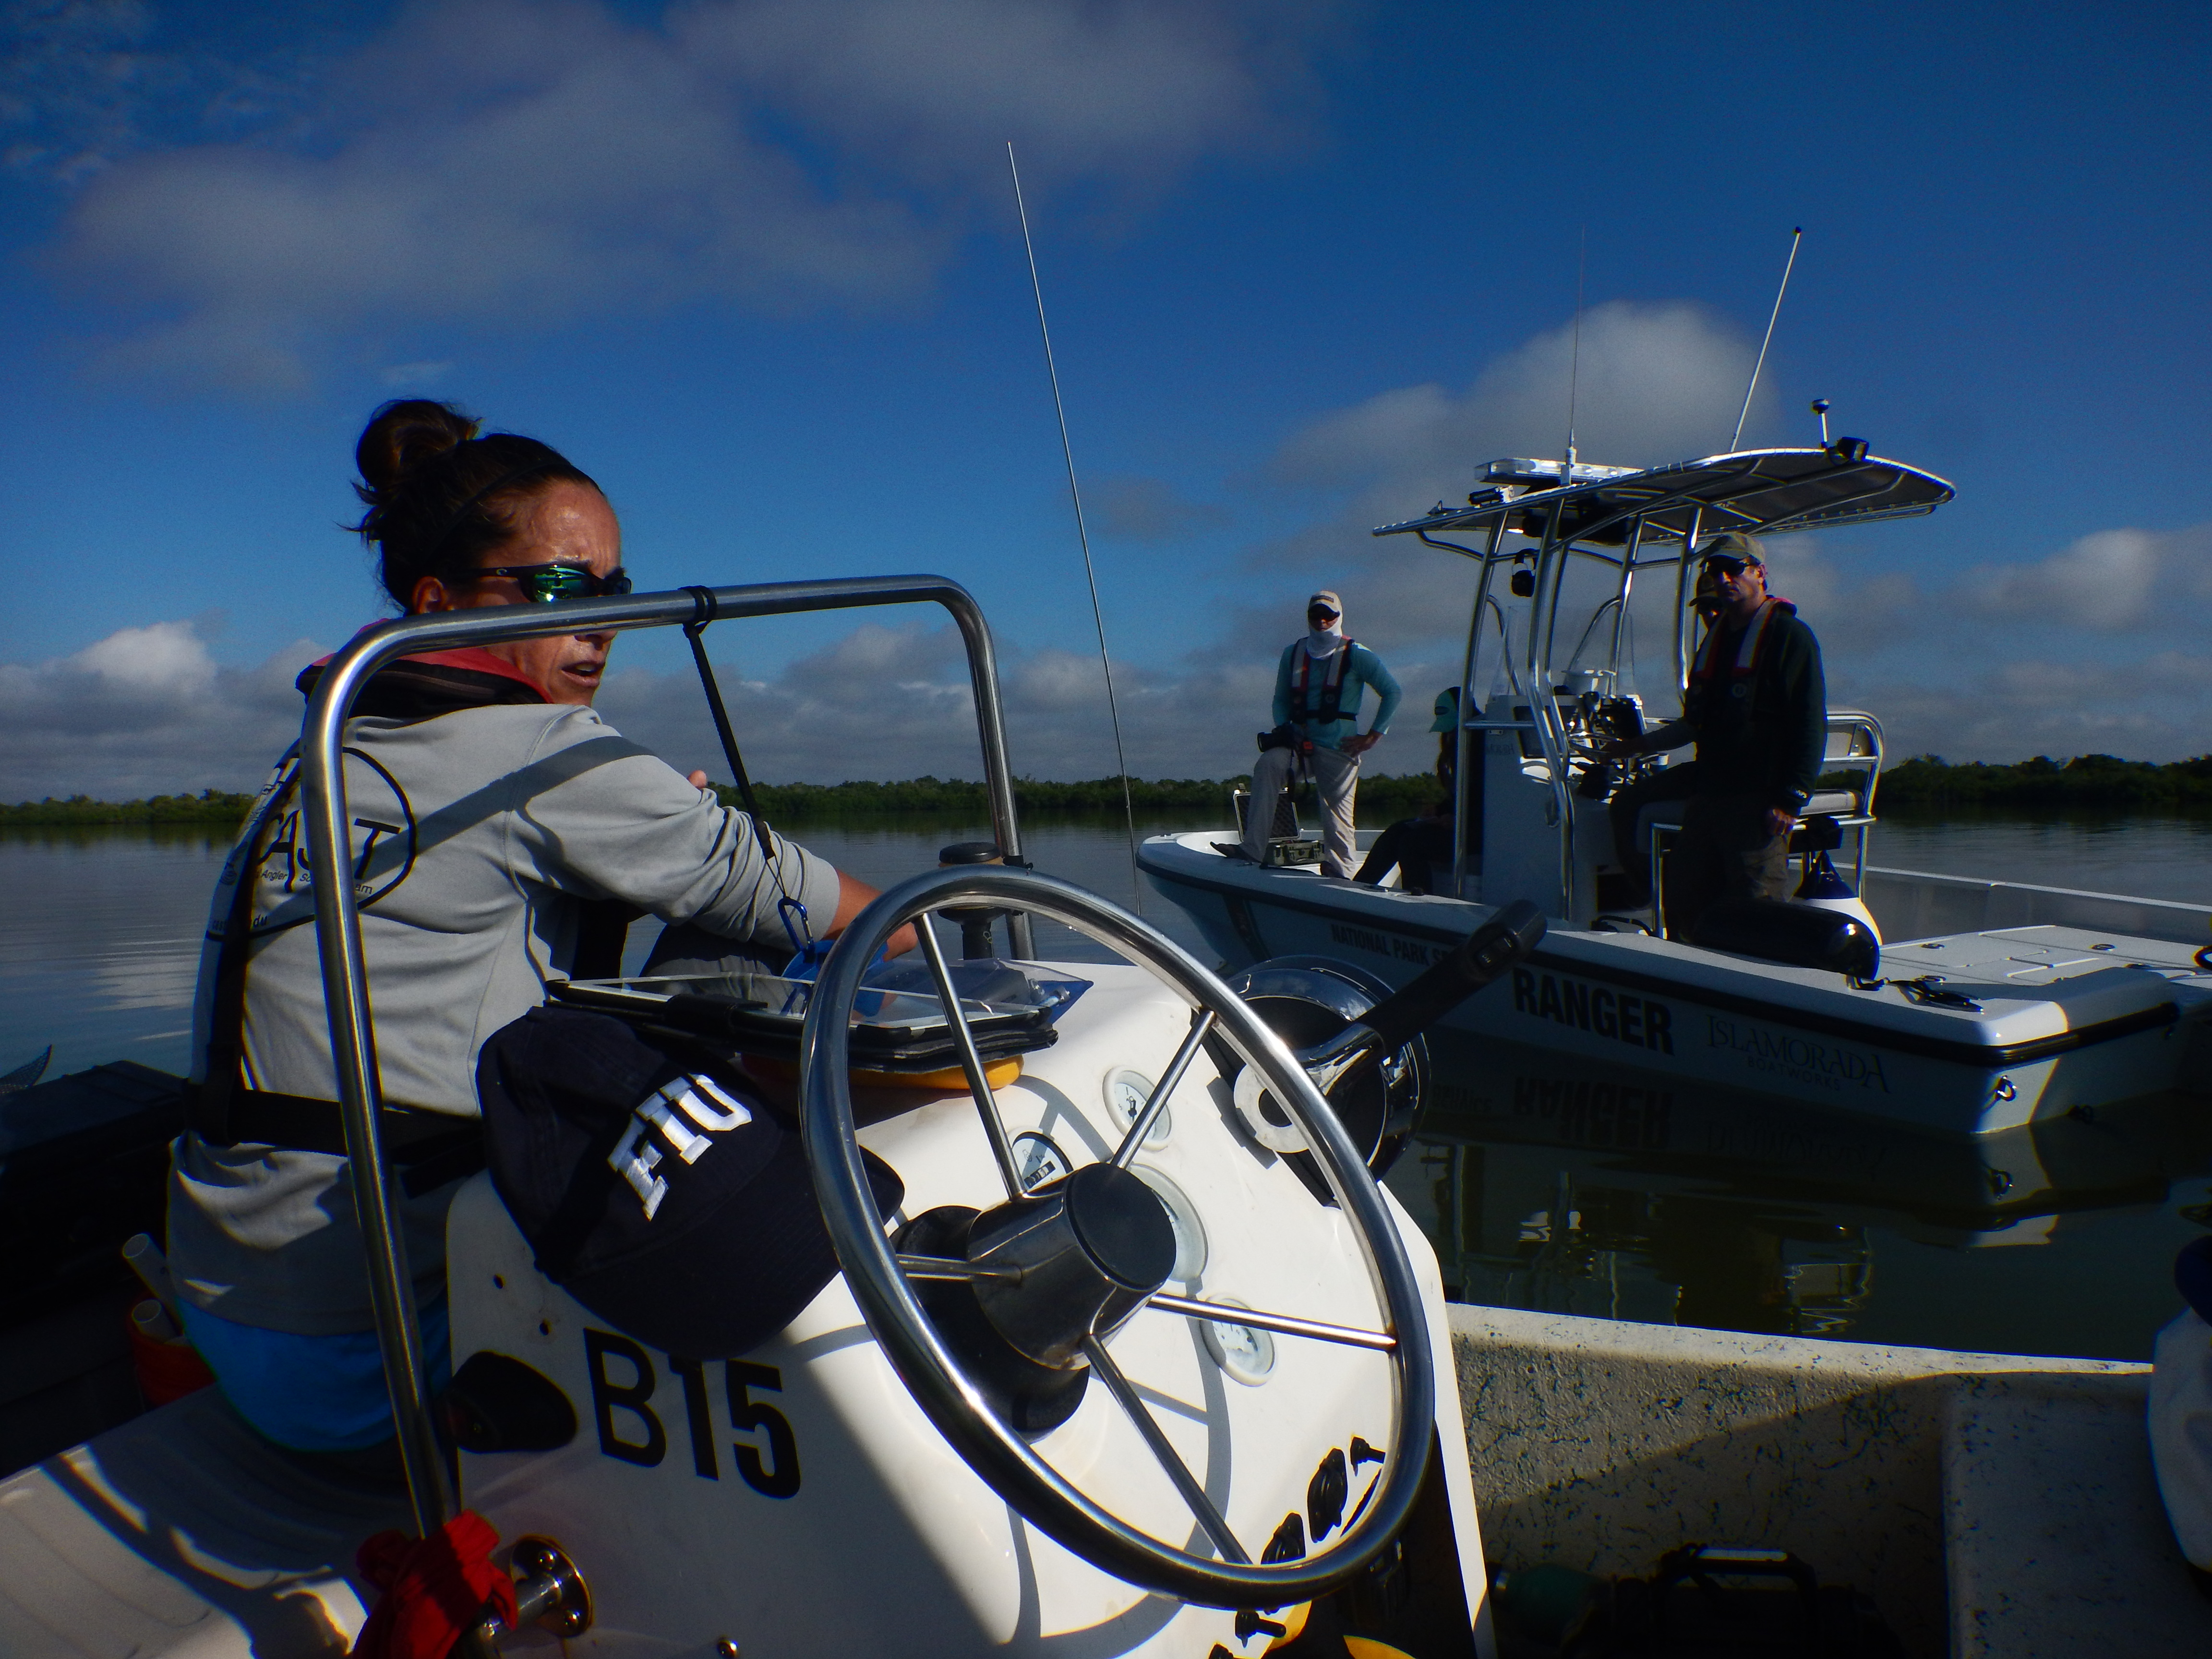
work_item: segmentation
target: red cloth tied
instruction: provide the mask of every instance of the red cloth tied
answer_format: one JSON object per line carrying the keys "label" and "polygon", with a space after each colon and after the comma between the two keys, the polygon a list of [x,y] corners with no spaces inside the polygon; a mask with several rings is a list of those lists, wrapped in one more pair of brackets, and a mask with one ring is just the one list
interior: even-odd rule
{"label": "red cloth tied", "polygon": [[494,1616],[512,1628],[518,1614],[512,1578],[489,1559],[500,1537],[487,1520],[466,1510],[428,1538],[416,1539],[394,1529],[367,1539],[356,1555],[359,1572],[382,1594],[351,1649],[352,1659],[446,1659],[464,1632]]}

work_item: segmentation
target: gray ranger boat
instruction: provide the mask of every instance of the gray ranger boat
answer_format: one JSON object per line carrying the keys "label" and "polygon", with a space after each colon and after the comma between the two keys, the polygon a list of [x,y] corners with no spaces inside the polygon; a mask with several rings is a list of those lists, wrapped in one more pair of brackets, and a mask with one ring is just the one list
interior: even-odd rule
{"label": "gray ranger boat", "polygon": [[[1377,528],[1476,562],[1479,570],[1462,680],[1454,855],[1426,894],[1328,878],[1310,865],[1257,866],[1220,852],[1221,831],[1153,837],[1139,848],[1140,867],[1234,968],[1286,956],[1327,956],[1400,983],[1500,906],[1528,899],[1551,918],[1551,933],[1502,995],[1470,1000],[1453,1018],[1461,1030],[1647,1069],[1678,1081],[1723,1084],[1948,1130],[1985,1133],[2175,1087],[2202,1073],[2212,982],[2198,951],[2212,917],[2197,906],[1870,867],[1868,856],[1884,744],[1874,714],[1831,709],[1825,774],[1792,844],[1811,876],[1839,851],[1857,896],[1826,901],[1860,916],[1881,952],[1844,962],[1784,937],[1740,937],[1726,950],[1661,937],[1654,908],[1625,905],[1606,799],[1620,773],[1601,755],[1608,738],[1686,691],[1698,635],[1692,588],[1696,547],[1726,529],[1772,534],[1926,514],[1953,497],[1946,481],[1842,439],[1823,448],[1747,450],[1644,470],[1522,459],[1492,462],[1464,503]],[[1671,681],[1649,699],[1636,690],[1635,631],[1660,620]],[[1642,829],[1657,855],[1679,827],[1679,806],[1646,813]]]}

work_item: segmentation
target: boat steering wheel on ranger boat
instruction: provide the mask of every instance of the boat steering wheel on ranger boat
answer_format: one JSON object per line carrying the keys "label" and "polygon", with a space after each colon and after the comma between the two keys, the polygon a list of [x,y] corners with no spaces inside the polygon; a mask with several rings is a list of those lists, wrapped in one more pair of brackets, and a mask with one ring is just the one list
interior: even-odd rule
{"label": "boat steering wheel on ranger boat", "polygon": [[[409,617],[368,632],[332,659],[311,701],[302,748],[319,943],[352,1182],[415,1534],[428,1536],[468,1504],[509,1540],[522,1617],[465,1638],[477,1650],[550,1631],[582,1652],[748,1655],[1081,1653],[1206,1658],[1355,1631],[1433,1655],[1488,1651],[1486,1583],[1433,1249],[1366,1165],[1388,1137],[1351,1139],[1334,1107],[1378,1069],[1419,1080],[1419,1029],[1514,967],[1544,930],[1532,906],[1492,921],[1398,994],[1346,1005],[1291,1036],[1148,925],[1094,895],[1023,868],[990,636],[973,599],[949,580],[912,577],[700,590]],[[994,822],[1006,862],[921,874],[873,900],[830,951],[814,985],[778,981],[804,1021],[693,980],[559,987],[576,1000],[656,1000],[669,1023],[707,1011],[773,1099],[745,1035],[775,1024],[797,1045],[799,1132],[841,1271],[785,1330],[743,1356],[656,1352],[547,1279],[486,1174],[464,1182],[448,1212],[447,1285],[456,1371],[484,1379],[459,1413],[433,1399],[380,1127],[381,1088],[361,928],[351,845],[342,733],[355,695],[378,666],[405,653],[573,632],[921,601],[951,611],[968,648]],[[392,1508],[247,1437],[208,1389],[0,1484],[0,1624],[54,1633],[40,1652],[287,1656],[349,1642],[364,1615],[351,1550]],[[963,989],[934,933],[921,933],[933,996],[872,983],[870,958],[906,922],[986,905],[1005,916],[1018,953],[988,976],[1054,988],[1049,1012]],[[1026,961],[1031,915],[1073,927],[1124,960],[1054,966]],[[655,1097],[637,1109],[657,1156],[689,1162],[712,1146]],[[884,1078],[886,1036],[956,1055],[964,1090],[929,1072]],[[882,1214],[863,1169],[863,1148],[899,1173],[904,1201]]]}
{"label": "boat steering wheel on ranger boat", "polygon": [[[1309,866],[1259,867],[1218,854],[1219,830],[1154,837],[1139,848],[1139,866],[1235,968],[1287,956],[1336,957],[1398,982],[1501,904],[1527,900],[1553,919],[1553,930],[1504,995],[1470,1000],[1450,1020],[1458,1029],[1699,1081],[1976,1134],[2197,1083],[2212,1054],[2212,978],[2191,951],[2212,918],[2200,908],[1870,868],[1867,859],[1883,752],[1881,725],[1871,714],[1831,710],[1821,790],[1809,801],[1791,847],[1808,864],[1847,842],[1861,899],[1829,902],[1856,915],[1879,945],[1878,915],[1897,933],[1937,916],[1952,929],[1888,945],[1881,963],[1826,963],[1782,938],[1736,938],[1724,950],[1661,937],[1656,904],[1632,911],[1607,902],[1621,864],[1606,799],[1627,778],[1603,751],[1615,732],[1643,730],[1630,611],[1641,572],[1671,571],[1673,594],[1665,609],[1674,696],[1686,692],[1698,639],[1692,580],[1700,540],[1721,531],[1776,533],[1927,514],[1953,498],[1950,484],[1844,438],[1821,449],[1754,449],[1644,470],[1519,459],[1492,462],[1465,502],[1376,529],[1474,559],[1480,567],[1461,683],[1453,856],[1427,895],[1328,878]],[[1656,886],[1680,805],[1644,813]],[[1628,775],[1664,766],[1645,757]]]}

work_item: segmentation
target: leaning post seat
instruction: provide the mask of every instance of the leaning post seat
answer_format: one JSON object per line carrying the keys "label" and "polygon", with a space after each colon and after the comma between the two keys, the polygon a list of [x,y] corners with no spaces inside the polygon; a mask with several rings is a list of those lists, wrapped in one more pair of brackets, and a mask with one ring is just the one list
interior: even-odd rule
{"label": "leaning post seat", "polygon": [[[1883,736],[1878,719],[1864,711],[1830,709],[1822,766],[1824,780],[1842,774],[1850,780],[1845,787],[1817,789],[1808,800],[1790,843],[1790,853],[1805,859],[1840,848],[1848,831],[1852,847],[1852,891],[1863,890],[1869,831],[1875,822],[1875,799],[1883,758]],[[1664,850],[1668,841],[1681,829],[1684,803],[1666,801],[1647,808],[1641,818],[1648,837],[1656,916],[1663,916]],[[1816,827],[1814,820],[1826,821],[1826,828]]]}

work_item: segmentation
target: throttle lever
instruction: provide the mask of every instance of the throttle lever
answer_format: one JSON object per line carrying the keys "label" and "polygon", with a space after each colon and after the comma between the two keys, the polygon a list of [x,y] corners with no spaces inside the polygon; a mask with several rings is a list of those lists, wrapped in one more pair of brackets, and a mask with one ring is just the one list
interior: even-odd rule
{"label": "throttle lever", "polygon": [[1392,1053],[1498,977],[1534,948],[1547,931],[1546,920],[1537,906],[1525,900],[1513,902],[1407,985],[1333,1036],[1296,1054],[1320,1092],[1326,1096],[1356,1066]]}

